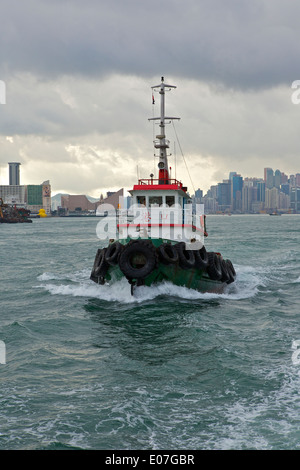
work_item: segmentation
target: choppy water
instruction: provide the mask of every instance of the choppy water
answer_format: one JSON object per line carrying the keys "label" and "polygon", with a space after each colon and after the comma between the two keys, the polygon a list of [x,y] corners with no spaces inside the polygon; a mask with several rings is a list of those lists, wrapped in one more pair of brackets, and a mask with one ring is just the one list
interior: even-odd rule
{"label": "choppy water", "polygon": [[128,282],[120,282],[111,288],[94,284],[88,277],[99,242],[95,232],[97,219],[35,219],[32,224],[0,225],[1,281],[0,339],[6,345],[6,364],[0,364],[0,449],[7,449],[252,449],[300,449],[300,356],[297,342],[300,338],[300,216],[207,216],[209,235],[206,244],[208,250],[220,251],[235,264],[238,279],[224,295],[204,294],[167,284],[150,288],[140,287],[136,298],[131,298]]}

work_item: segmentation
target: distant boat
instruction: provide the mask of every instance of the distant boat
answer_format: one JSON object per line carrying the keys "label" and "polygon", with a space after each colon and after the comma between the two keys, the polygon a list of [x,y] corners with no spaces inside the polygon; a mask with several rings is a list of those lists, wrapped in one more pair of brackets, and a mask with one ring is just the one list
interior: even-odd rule
{"label": "distant boat", "polygon": [[4,204],[2,198],[0,198],[0,223],[32,223],[32,220],[28,217],[30,217],[30,211],[22,207],[17,209],[16,205],[12,205]]}
{"label": "distant boat", "polygon": [[268,215],[275,216],[281,216],[281,213],[280,213],[276,211],[273,212]]}
{"label": "distant boat", "polygon": [[158,90],[161,98],[160,116],[150,119],[159,121],[160,133],[155,137],[154,146],[159,152],[159,176],[157,180],[152,173],[148,179],[140,179],[130,192],[133,198],[133,210],[139,215],[135,222],[128,220],[128,214],[123,217],[120,209],[117,226],[118,230],[118,240],[111,238],[108,247],[98,249],[96,255],[90,278],[96,283],[102,284],[106,283],[110,284],[115,281],[125,277],[131,285],[132,294],[135,286],[144,285],[148,286],[165,281],[169,281],[178,286],[185,286],[203,292],[223,292],[226,285],[234,282],[236,275],[234,267],[229,259],[224,259],[218,252],[207,252],[201,240],[202,236],[207,236],[205,222],[205,215],[192,210],[192,201],[187,192],[187,188],[180,181],[170,178],[167,156],[167,150],[170,144],[165,135],[165,123],[177,118],[165,117],[165,91],[176,87],[165,84],[162,76],[161,84],[151,88]]}

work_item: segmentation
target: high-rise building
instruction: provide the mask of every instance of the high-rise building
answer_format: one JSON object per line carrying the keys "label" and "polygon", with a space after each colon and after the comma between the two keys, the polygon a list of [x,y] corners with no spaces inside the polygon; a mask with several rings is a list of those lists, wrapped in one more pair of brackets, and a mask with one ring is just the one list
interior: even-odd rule
{"label": "high-rise building", "polygon": [[281,184],[285,184],[288,183],[288,177],[283,171],[281,174]]}
{"label": "high-rise building", "polygon": [[285,192],[280,191],[279,194],[279,204],[278,209],[286,211],[290,208],[290,199],[289,195],[284,193]]}
{"label": "high-rise building", "polygon": [[20,185],[20,163],[16,162],[9,162],[9,185],[13,185],[16,186]]}
{"label": "high-rise building", "polygon": [[281,182],[281,171],[277,169],[275,172],[274,177],[274,186],[278,189],[280,188]]}
{"label": "high-rise building", "polygon": [[288,183],[283,183],[285,184],[281,184],[281,190],[284,194],[289,195],[290,191],[290,187]]}
{"label": "high-rise building", "polygon": [[195,192],[195,198],[201,199],[203,196],[203,189],[202,191],[199,187]]}
{"label": "high-rise building", "polygon": [[265,202],[265,189],[266,185],[264,181],[261,181],[257,183],[257,201],[261,202]]}
{"label": "high-rise building", "polygon": [[265,208],[268,209],[273,210],[277,210],[279,207],[279,190],[276,188],[274,187],[270,189],[268,188],[266,188],[265,195]]}
{"label": "high-rise building", "polygon": [[293,187],[291,188],[290,197],[290,203],[291,207],[294,212],[299,213],[300,211],[300,187]]}
{"label": "high-rise building", "polygon": [[257,201],[257,189],[250,185],[244,185],[242,191],[242,211],[245,212],[251,212],[252,210],[252,204]]}
{"label": "high-rise building", "polygon": [[227,211],[231,210],[231,181],[229,180],[223,180],[223,182],[222,183],[218,183],[217,190],[217,195],[218,209],[221,211]]}
{"label": "high-rise building", "polygon": [[241,202],[242,198],[243,178],[241,175],[236,174],[232,176],[231,183],[231,197],[232,209],[235,210],[241,210],[242,208]]}
{"label": "high-rise building", "polygon": [[289,183],[290,187],[291,188],[296,186],[296,179],[295,175],[290,175],[289,179]]}
{"label": "high-rise building", "polygon": [[266,188],[271,189],[274,185],[274,173],[272,168],[264,168],[264,180],[266,184]]}

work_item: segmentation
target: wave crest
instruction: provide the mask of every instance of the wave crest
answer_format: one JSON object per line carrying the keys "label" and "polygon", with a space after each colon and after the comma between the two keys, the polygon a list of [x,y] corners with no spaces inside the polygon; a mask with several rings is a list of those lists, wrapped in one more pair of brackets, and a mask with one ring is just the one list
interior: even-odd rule
{"label": "wave crest", "polygon": [[[221,299],[238,300],[248,298],[255,296],[258,291],[258,286],[263,284],[263,278],[254,268],[250,267],[241,266],[236,268],[237,276],[236,282],[226,287],[225,292],[221,294],[213,293],[202,293],[195,290],[184,287],[177,286],[169,282],[165,282],[149,287],[145,286],[141,286],[136,289],[134,296],[131,295],[129,283],[125,278],[110,285],[98,285],[89,279],[89,271],[85,270],[69,275],[57,275],[53,273],[44,273],[38,277],[39,281],[46,282],[36,287],[41,287],[53,295],[64,295],[78,297],[86,297],[99,299],[109,301],[127,303],[141,302],[153,299],[159,296],[166,296],[179,298],[187,300],[198,300]],[[49,283],[46,281],[65,281],[62,283]]]}

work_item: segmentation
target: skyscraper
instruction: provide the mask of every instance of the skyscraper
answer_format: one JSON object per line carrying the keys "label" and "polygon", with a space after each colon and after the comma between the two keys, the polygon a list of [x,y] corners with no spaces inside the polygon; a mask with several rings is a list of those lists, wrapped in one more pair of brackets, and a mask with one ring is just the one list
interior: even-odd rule
{"label": "skyscraper", "polygon": [[291,187],[290,198],[291,208],[292,208],[295,213],[296,211],[296,213],[300,211],[300,188],[294,187],[292,189]]}
{"label": "skyscraper", "polygon": [[20,163],[14,162],[9,162],[9,185],[20,185]]}
{"label": "skyscraper", "polygon": [[257,183],[257,200],[260,202],[265,202],[265,186],[266,186],[264,181],[262,181]]}
{"label": "skyscraper", "polygon": [[274,185],[274,173],[272,168],[264,168],[264,180],[266,184],[266,188],[271,189]]}
{"label": "skyscraper", "polygon": [[231,209],[231,182],[228,180],[223,180],[223,182],[222,183],[218,183],[217,190],[217,195],[218,207],[220,211],[232,210]]}
{"label": "skyscraper", "polygon": [[274,179],[274,186],[278,189],[280,188],[281,182],[281,171],[277,169],[275,172]]}
{"label": "skyscraper", "polygon": [[236,174],[232,176],[231,193],[231,197],[232,209],[235,210],[241,210],[242,189],[243,187],[243,176],[239,175]]}

